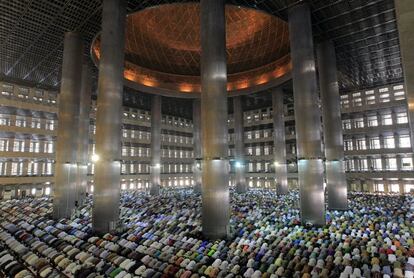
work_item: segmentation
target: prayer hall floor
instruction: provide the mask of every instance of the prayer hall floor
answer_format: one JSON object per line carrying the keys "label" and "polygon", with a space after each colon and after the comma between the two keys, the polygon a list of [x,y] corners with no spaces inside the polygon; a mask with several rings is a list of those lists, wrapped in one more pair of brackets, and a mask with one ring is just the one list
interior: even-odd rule
{"label": "prayer hall floor", "polygon": [[304,227],[300,225],[297,192],[293,192],[286,196],[278,196],[272,191],[252,190],[245,194],[231,193],[231,236],[226,240],[211,241],[203,239],[201,231],[201,198],[190,190],[164,191],[160,197],[152,197],[142,192],[123,191],[121,198],[121,217],[124,224],[122,233],[115,235],[107,234],[102,237],[95,236],[90,227],[91,197],[72,219],[63,219],[58,222],[50,220],[51,198],[11,200],[0,202],[0,274],[9,277],[113,277],[118,278],[141,277],[250,277],[254,278],[265,277],[414,277],[414,199],[410,196],[360,194],[349,194],[350,211],[326,211],[327,224],[323,227]]}

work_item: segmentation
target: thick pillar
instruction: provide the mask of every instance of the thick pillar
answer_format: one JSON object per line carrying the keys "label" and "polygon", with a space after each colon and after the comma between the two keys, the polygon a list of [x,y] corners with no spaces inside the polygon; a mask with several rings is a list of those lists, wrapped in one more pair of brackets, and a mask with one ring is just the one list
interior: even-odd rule
{"label": "thick pillar", "polygon": [[201,131],[201,103],[199,99],[195,99],[193,102],[193,133],[194,155],[193,173],[194,179],[194,193],[201,193],[202,176],[201,165],[202,152]]}
{"label": "thick pillar", "polygon": [[201,113],[203,154],[202,175],[202,228],[204,236],[213,239],[227,237],[229,230],[229,218],[230,214],[229,197],[229,189],[228,185],[229,181],[228,142],[228,134],[227,119],[228,115],[226,83],[227,83],[225,25],[225,0],[212,1],[208,0],[201,0],[200,6],[201,20]]}
{"label": "thick pillar", "polygon": [[361,192],[362,190],[362,184],[363,184],[362,180],[355,180],[355,187],[353,191],[356,192]]}
{"label": "thick pillar", "polygon": [[[373,172],[374,167],[373,166],[373,158],[370,156],[368,156],[367,159],[367,164],[368,170],[369,172]],[[368,142],[367,144],[366,142],[366,146],[369,146]],[[366,141],[368,141],[367,139]]]}
{"label": "thick pillar", "polygon": [[61,84],[59,100],[59,110],[58,115],[59,123],[57,132],[58,136],[57,140],[56,151],[55,182],[53,204],[53,219],[57,219],[70,217],[75,206],[76,194],[77,153],[77,142],[79,119],[79,108],[83,50],[83,44],[81,36],[77,33],[73,32],[69,32],[65,33]]}
{"label": "thick pillar", "polygon": [[402,180],[399,180],[399,194],[405,194],[405,182],[404,184]]}
{"label": "thick pillar", "polygon": [[82,70],[82,76],[80,96],[79,113],[78,145],[77,154],[78,159],[77,178],[77,200],[79,204],[83,203],[86,196],[87,182],[87,172],[89,157],[88,153],[89,145],[89,131],[90,121],[89,114],[90,116],[91,96],[92,91],[91,76],[90,71],[87,64],[84,64]]}
{"label": "thick pillar", "polygon": [[150,195],[159,195],[161,183],[161,107],[162,99],[160,95],[155,95],[152,97],[151,116],[151,159],[150,172],[151,180]]}
{"label": "thick pillar", "polygon": [[[388,171],[390,170],[388,166],[387,168],[387,157],[385,156],[381,156],[381,159],[382,171]],[[381,149],[383,149],[382,147]]]}
{"label": "thick pillar", "polygon": [[[30,166],[31,168],[31,161],[29,162],[28,160],[24,160],[26,161],[23,161],[23,167],[22,174],[23,176],[27,176],[28,174],[28,170]],[[31,143],[27,144],[26,142],[27,145],[25,146],[27,146]]]}
{"label": "thick pillar", "polygon": [[277,194],[283,195],[288,193],[287,167],[286,160],[286,151],[285,128],[284,113],[283,94],[283,90],[277,87],[272,93],[273,124],[273,145],[274,166],[275,170],[276,190]]}
{"label": "thick pillar", "polygon": [[343,143],[342,124],[340,106],[340,100],[337,73],[335,49],[332,41],[326,41],[321,43],[317,47],[317,53],[319,73],[319,79],[321,100],[322,106],[324,140],[326,163],[325,161],[327,186],[328,204],[328,209],[339,210],[344,210],[348,209],[347,194],[347,185],[345,173],[344,152]]}
{"label": "thick pillar", "polygon": [[[411,134],[411,142],[414,142],[414,50],[414,38],[412,32],[414,25],[414,1],[410,0],[395,0],[395,7],[398,27],[399,35],[400,49],[401,53],[405,84],[405,90],[407,99],[408,109],[408,117],[410,126]],[[414,149],[414,144],[412,144],[412,148]]]}
{"label": "thick pillar", "polygon": [[95,174],[94,183],[92,226],[93,230],[99,234],[105,233],[116,230],[119,226],[120,186],[121,154],[121,144],[123,79],[124,57],[124,37],[126,6],[124,0],[103,0],[101,44],[101,54],[99,66],[98,91],[96,126],[96,153],[99,158],[95,163]]}
{"label": "thick pillar", "polygon": [[384,180],[383,182],[384,188],[384,193],[389,193],[390,191],[389,185],[390,187],[388,180]]}
{"label": "thick pillar", "polygon": [[242,97],[238,96],[233,98],[233,107],[234,111],[233,115],[234,121],[234,140],[235,150],[234,154],[235,162],[235,180],[236,192],[243,193],[247,192],[247,186],[245,174],[245,170],[246,164],[244,152],[245,151],[244,146],[244,133],[243,118]]}
{"label": "thick pillar", "polygon": [[318,106],[318,98],[316,74],[310,8],[307,3],[303,3],[290,8],[288,13],[289,17],[289,28],[292,63],[292,72],[294,96],[297,148],[298,171],[300,194],[300,202],[301,220],[303,224],[324,225],[325,221],[324,186],[324,171],[321,144],[321,129],[320,110]]}
{"label": "thick pillar", "polygon": [[[396,155],[396,161],[397,171],[402,171],[403,167],[402,162],[402,156],[400,155]],[[397,141],[399,140],[394,140]]]}

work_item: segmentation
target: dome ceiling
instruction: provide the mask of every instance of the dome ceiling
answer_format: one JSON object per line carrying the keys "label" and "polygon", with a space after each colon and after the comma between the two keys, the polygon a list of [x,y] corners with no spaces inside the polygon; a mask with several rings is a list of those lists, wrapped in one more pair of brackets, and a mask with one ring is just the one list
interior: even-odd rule
{"label": "dome ceiling", "polygon": [[[200,58],[201,54],[200,33],[200,8],[198,3],[177,3],[151,7],[128,15],[126,23],[125,60],[125,78],[140,85],[174,91],[200,93]],[[245,89],[267,83],[284,75],[290,71],[289,40],[288,27],[286,22],[272,15],[256,10],[238,6],[226,5],[226,41],[227,51],[228,91],[233,91]],[[99,37],[92,44],[92,54],[99,59],[100,54]]]}

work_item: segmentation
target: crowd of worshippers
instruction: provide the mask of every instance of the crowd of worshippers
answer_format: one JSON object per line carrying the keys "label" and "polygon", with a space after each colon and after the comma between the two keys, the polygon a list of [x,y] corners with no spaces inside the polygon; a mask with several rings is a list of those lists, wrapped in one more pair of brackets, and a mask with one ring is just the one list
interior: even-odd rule
{"label": "crowd of worshippers", "polygon": [[279,197],[271,191],[250,191],[244,195],[231,192],[231,233],[228,239],[213,241],[202,238],[201,226],[201,197],[189,191],[166,191],[156,198],[142,192],[123,192],[121,198],[121,216],[125,231],[118,234],[107,234],[101,237],[94,235],[91,228],[91,197],[81,206],[72,219],[64,219],[57,222],[50,219],[52,206],[50,198],[11,200],[0,202],[0,276],[15,277],[108,277],[116,278],[143,277],[175,277],[179,278],[202,277],[236,277],[249,278],[272,277],[414,277],[414,198],[409,196],[361,194],[349,194],[349,211],[326,211],[327,224],[323,227],[305,227],[300,225],[297,191]]}

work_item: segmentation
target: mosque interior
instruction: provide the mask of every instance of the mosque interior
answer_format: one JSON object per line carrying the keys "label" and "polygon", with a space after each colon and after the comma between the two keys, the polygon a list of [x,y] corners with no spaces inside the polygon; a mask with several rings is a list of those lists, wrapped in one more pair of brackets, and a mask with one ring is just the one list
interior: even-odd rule
{"label": "mosque interior", "polygon": [[89,0],[9,0],[0,2],[0,277],[208,278],[353,278],[364,277],[414,278],[414,70],[414,1],[410,0],[213,0]]}

